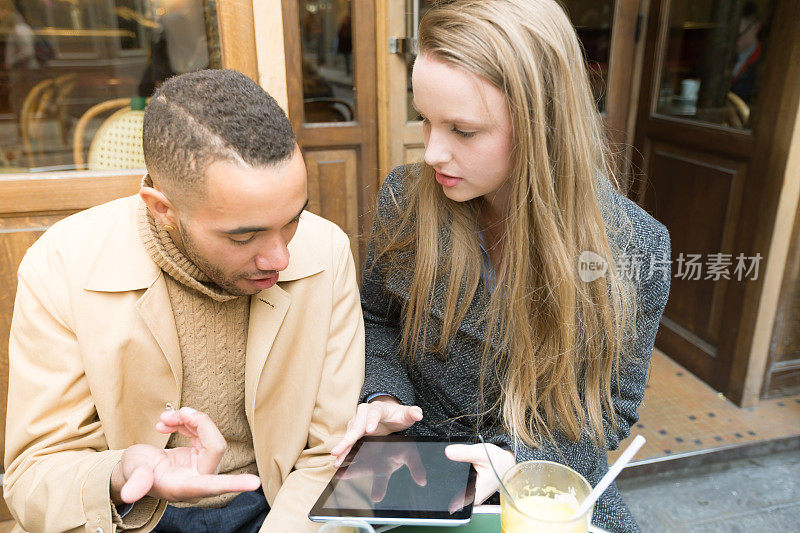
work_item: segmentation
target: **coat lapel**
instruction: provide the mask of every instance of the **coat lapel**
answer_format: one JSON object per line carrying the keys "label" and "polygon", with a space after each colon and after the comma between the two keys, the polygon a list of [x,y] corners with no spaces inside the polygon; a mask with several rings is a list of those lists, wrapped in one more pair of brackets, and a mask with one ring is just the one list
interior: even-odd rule
{"label": "coat lapel", "polygon": [[179,342],[171,304],[166,286],[166,282],[162,273],[155,282],[140,298],[134,306],[155,339],[167,359],[178,389],[178,399],[182,393],[182,360]]}
{"label": "coat lapel", "polygon": [[245,402],[248,417],[252,420],[255,405],[256,389],[270,350],[291,304],[291,295],[276,285],[251,297],[250,314],[246,352],[245,385]]}
{"label": "coat lapel", "polygon": [[[287,286],[294,282],[322,272],[325,268],[317,261],[319,240],[309,232],[309,225],[316,216],[303,211],[297,232],[289,244],[290,261],[287,269],[279,273],[279,283],[251,297],[250,317],[246,350],[245,391],[246,412],[250,420],[254,420],[253,416],[258,385],[270,351],[292,302],[291,296],[281,285]],[[309,301],[300,303],[308,305]]]}
{"label": "coat lapel", "polygon": [[182,363],[179,343],[175,323],[163,273],[152,260],[142,244],[138,234],[137,219],[137,211],[144,208],[142,201],[137,195],[115,201],[124,205],[124,216],[116,217],[109,227],[106,237],[98,255],[94,258],[90,273],[84,285],[85,290],[97,292],[120,293],[146,289],[135,305],[135,309],[153,336],[167,361],[172,372],[179,399],[182,387]]}

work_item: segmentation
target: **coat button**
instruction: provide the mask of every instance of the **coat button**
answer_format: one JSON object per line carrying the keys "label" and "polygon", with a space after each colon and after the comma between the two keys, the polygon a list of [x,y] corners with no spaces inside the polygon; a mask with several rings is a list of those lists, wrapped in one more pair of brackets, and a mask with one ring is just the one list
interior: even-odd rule
{"label": "coat button", "polygon": [[104,533],[104,531],[101,527],[97,527],[95,531],[95,533]]}

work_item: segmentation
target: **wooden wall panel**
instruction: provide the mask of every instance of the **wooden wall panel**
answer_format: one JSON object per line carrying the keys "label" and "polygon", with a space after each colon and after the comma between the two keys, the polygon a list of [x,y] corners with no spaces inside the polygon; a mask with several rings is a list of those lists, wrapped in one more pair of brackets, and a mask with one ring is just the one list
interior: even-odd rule
{"label": "wooden wall panel", "polygon": [[356,264],[360,264],[359,247],[359,212],[357,182],[357,154],[355,150],[310,150],[305,153],[308,176],[309,211],[319,215],[339,225],[350,237],[352,250]]}
{"label": "wooden wall panel", "polygon": [[246,75],[258,83],[259,81],[258,61],[256,53],[256,42],[253,4],[252,0],[218,0],[217,9],[223,68],[236,70]]}
{"label": "wooden wall panel", "polygon": [[404,153],[404,164],[409,164],[423,162],[425,150],[424,146],[406,146]]}

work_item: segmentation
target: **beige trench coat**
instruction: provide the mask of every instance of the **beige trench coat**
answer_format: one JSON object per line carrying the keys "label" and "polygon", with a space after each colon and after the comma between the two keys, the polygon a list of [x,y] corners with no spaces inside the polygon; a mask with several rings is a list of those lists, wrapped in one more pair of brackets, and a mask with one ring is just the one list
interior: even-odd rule
{"label": "beige trench coat", "polygon": [[[137,236],[136,211],[139,197],[119,199],[59,221],[31,247],[21,264],[10,338],[10,370],[5,462],[4,496],[18,524],[26,531],[89,531],[93,533],[113,531],[109,494],[110,474],[125,448],[140,442],[164,448],[168,438],[153,428],[166,405],[181,406],[182,364],[177,335],[163,274],[146,253]],[[354,265],[347,236],[335,225],[306,211],[289,246],[290,264],[276,285],[252,297],[246,356],[245,394],[246,414],[253,437],[258,472],[271,510],[261,531],[288,532],[315,531],[318,527],[306,518],[309,510],[334,471],[329,451],[339,439],[356,407],[364,372],[364,331]],[[150,530],[160,518],[166,503],[162,501],[155,516],[142,530]]]}

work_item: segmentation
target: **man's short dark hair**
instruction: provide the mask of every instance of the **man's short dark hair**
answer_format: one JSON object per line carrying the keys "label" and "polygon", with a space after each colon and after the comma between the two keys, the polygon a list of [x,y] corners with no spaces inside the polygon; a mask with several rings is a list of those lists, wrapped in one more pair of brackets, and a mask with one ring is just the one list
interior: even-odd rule
{"label": "man's short dark hair", "polygon": [[190,194],[202,193],[206,168],[217,160],[257,167],[268,166],[289,159],[294,151],[295,135],[287,116],[274,99],[252,80],[237,71],[229,70],[202,70],[173,77],[167,80],[155,92],[146,107],[143,126],[143,148],[146,167],[156,183],[165,187],[168,192],[184,191]]}

